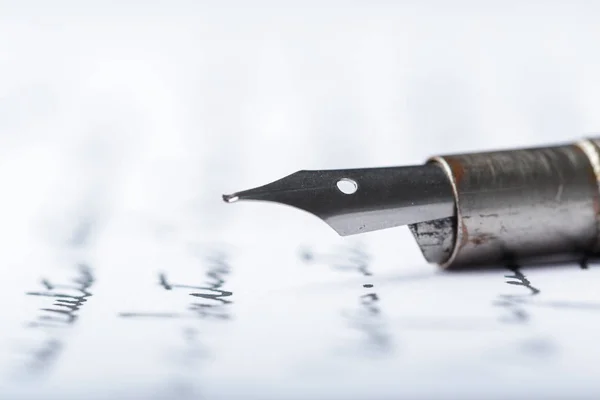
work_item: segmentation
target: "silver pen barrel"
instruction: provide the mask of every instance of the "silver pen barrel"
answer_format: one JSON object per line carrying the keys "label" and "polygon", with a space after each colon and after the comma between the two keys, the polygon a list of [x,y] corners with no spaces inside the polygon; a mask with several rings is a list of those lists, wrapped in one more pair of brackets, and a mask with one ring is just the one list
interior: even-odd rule
{"label": "silver pen barrel", "polygon": [[521,263],[575,259],[599,249],[600,205],[600,140],[592,139],[569,145],[432,157],[425,166],[321,171],[301,171],[268,185],[223,197],[227,201],[244,199],[273,201],[293,206],[315,214],[326,222],[342,236],[402,225],[409,226],[426,260],[446,268],[500,263],[508,260]]}
{"label": "silver pen barrel", "polygon": [[433,157],[429,162],[441,165],[451,182],[456,206],[456,216],[452,228],[440,233],[439,237],[423,234],[432,230],[428,222],[413,225],[411,229],[427,260],[445,267],[498,263],[508,259],[524,263],[546,260],[566,260],[579,258],[581,254],[596,251],[598,247],[598,222],[600,210],[600,200],[598,180],[599,141],[589,140],[575,144],[558,146]]}

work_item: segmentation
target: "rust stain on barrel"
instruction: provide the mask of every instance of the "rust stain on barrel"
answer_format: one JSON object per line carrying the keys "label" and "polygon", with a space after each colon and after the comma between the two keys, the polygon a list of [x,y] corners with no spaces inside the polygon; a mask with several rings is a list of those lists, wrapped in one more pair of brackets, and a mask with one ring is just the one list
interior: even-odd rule
{"label": "rust stain on barrel", "polygon": [[468,241],[476,246],[482,245],[491,241],[497,238],[496,236],[488,233],[482,233],[473,237]]}
{"label": "rust stain on barrel", "polygon": [[465,224],[463,223],[461,223],[461,236],[460,247],[458,248],[463,248],[469,241],[469,233]]}
{"label": "rust stain on barrel", "polygon": [[464,177],[465,173],[465,169],[460,158],[454,157],[444,157],[444,159],[451,170],[454,180],[457,185],[460,184]]}

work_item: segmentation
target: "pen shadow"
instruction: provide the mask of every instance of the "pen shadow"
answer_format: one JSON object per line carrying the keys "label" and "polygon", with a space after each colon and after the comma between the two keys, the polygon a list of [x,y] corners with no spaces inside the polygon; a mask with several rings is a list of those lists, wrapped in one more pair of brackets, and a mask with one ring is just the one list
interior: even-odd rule
{"label": "pen shadow", "polygon": [[402,273],[400,266],[398,273],[379,274],[368,277],[368,285],[362,285],[366,282],[365,277],[355,277],[338,281],[329,281],[316,284],[312,283],[302,288],[301,290],[326,290],[345,287],[353,287],[359,284],[367,288],[375,286],[379,283],[409,283],[426,280],[461,275],[483,275],[492,274],[508,270],[521,270],[525,272],[533,270],[568,269],[573,269],[575,268],[583,270],[589,269],[591,265],[595,264],[600,265],[600,253],[583,253],[579,255],[573,255],[561,258],[528,260],[522,261],[516,261],[511,257],[507,257],[506,261],[493,264],[470,265],[466,266],[435,270],[425,269],[421,272]]}
{"label": "pen shadow", "polygon": [[522,270],[537,270],[563,268],[572,268],[576,265],[579,269],[588,270],[592,264],[600,264],[600,253],[581,253],[564,256],[556,256],[542,259],[516,260],[512,257],[506,257],[505,261],[491,264],[477,264],[455,267],[449,267],[443,271],[452,274],[471,274],[477,272],[482,272],[486,271],[491,272],[501,270],[518,268]]}

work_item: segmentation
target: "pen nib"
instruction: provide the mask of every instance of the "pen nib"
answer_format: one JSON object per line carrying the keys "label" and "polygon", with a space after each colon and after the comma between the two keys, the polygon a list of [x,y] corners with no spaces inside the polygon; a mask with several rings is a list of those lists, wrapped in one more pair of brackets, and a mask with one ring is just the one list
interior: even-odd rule
{"label": "pen nib", "polygon": [[241,200],[259,200],[275,202],[295,207],[316,215],[327,223],[342,236],[449,217],[454,214],[454,204],[451,186],[443,170],[437,165],[337,170],[300,171],[263,186],[223,196],[224,202],[231,203]]}
{"label": "pen nib", "polygon": [[228,194],[230,195],[225,194],[222,196],[223,200],[227,203],[233,203],[239,200],[239,196],[238,195],[234,193],[235,194]]}

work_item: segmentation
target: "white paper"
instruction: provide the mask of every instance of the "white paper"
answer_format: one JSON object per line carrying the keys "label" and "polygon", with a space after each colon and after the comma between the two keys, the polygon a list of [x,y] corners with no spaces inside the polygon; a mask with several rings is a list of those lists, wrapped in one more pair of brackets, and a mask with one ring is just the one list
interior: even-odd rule
{"label": "white paper", "polygon": [[347,168],[420,163],[432,154],[575,140],[600,127],[600,57],[592,49],[600,38],[592,5],[523,5],[518,13],[502,2],[489,8],[431,2],[399,5],[329,2],[292,7],[266,3],[226,5],[179,2],[146,5],[78,4],[5,6],[0,15],[0,187],[0,269],[2,276],[0,327],[0,399],[458,399],[528,399],[597,398],[599,393],[600,263],[579,264],[447,273],[425,263],[407,228],[397,228],[342,239],[316,217],[288,207],[257,203],[223,204],[221,194],[261,185],[300,169]]}
{"label": "white paper", "polygon": [[[283,241],[278,231],[259,230],[243,240],[219,241],[176,235],[149,235],[134,222],[117,223],[103,232],[88,253],[47,268],[34,267],[19,288],[21,297],[5,307],[11,328],[3,331],[4,377],[6,398],[456,398],[521,398],[524,392],[534,398],[595,393],[598,388],[594,363],[599,353],[594,343],[600,329],[594,321],[600,309],[595,279],[600,279],[598,265],[592,263],[586,270],[577,265],[463,273],[443,273],[407,256],[409,238],[394,231],[376,233],[359,240],[340,240],[316,228],[313,235],[295,228]],[[64,300],[80,302],[70,310],[57,304],[58,297],[42,296],[65,294]]]}

